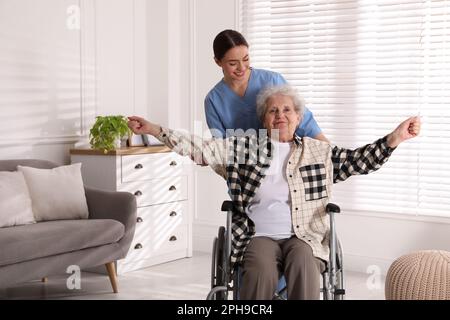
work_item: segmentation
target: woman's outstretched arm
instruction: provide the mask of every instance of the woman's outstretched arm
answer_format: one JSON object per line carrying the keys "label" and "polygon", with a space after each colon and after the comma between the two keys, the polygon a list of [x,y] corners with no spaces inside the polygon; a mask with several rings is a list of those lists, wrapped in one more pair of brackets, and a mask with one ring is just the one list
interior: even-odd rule
{"label": "woman's outstretched arm", "polygon": [[336,147],[332,148],[332,161],[334,166],[333,181],[334,183],[345,180],[353,175],[367,174],[377,170],[387,161],[394,150],[399,144],[407,140],[415,137],[419,135],[421,126],[421,122],[419,117],[411,117],[400,124],[396,129],[386,136],[372,143],[356,149],[352,150]]}
{"label": "woman's outstretched arm", "polygon": [[189,156],[197,165],[209,165],[215,172],[225,178],[226,168],[225,164],[227,140],[215,138],[211,139],[205,139],[180,130],[173,130],[164,128],[141,117],[133,116],[128,118],[128,127],[136,134],[149,134],[155,137],[163,143],[173,151],[183,156]]}

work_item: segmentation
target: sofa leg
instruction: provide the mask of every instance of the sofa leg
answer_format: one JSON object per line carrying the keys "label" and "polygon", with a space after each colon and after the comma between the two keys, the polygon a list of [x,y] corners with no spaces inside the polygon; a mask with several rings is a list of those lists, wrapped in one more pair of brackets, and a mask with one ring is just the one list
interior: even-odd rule
{"label": "sofa leg", "polygon": [[49,280],[48,279],[47,277],[43,277],[41,280],[41,282],[45,283]]}
{"label": "sofa leg", "polygon": [[116,275],[115,264],[114,262],[110,262],[110,263],[105,264],[113,290],[114,293],[118,293],[117,279]]}

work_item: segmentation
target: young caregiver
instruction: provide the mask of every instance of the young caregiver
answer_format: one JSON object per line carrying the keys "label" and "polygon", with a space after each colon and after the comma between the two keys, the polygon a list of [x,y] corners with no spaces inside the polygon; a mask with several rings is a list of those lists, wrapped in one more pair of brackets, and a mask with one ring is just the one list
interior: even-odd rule
{"label": "young caregiver", "polygon": [[[241,129],[245,131],[252,129],[258,130],[264,128],[256,115],[256,96],[265,87],[285,84],[287,83],[281,74],[272,71],[250,67],[249,46],[242,34],[233,30],[224,30],[217,35],[213,43],[214,59],[217,65],[222,68],[224,77],[210,91],[206,96],[204,104],[207,123],[213,136],[223,138],[236,133],[232,130]],[[305,136],[329,142],[315,120],[311,111],[305,108],[303,119],[296,131],[297,135],[301,137]],[[227,129],[230,130],[227,135]]]}

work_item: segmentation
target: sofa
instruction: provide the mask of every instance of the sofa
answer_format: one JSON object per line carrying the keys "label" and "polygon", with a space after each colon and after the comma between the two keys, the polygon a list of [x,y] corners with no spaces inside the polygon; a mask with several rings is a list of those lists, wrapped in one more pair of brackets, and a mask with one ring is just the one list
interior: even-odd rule
{"label": "sofa", "polygon": [[[98,190],[84,186],[88,212],[88,219],[44,221],[30,224],[0,228],[0,287],[7,287],[13,284],[26,281],[44,279],[49,276],[65,274],[69,277],[68,266],[78,266],[81,270],[98,266],[105,265],[112,285],[113,291],[118,292],[115,268],[115,261],[124,258],[128,251],[134,235],[136,219],[136,200],[133,194],[122,192],[112,192]],[[15,171],[18,165],[43,169],[51,169],[59,166],[54,163],[43,160],[0,160],[0,171]]]}

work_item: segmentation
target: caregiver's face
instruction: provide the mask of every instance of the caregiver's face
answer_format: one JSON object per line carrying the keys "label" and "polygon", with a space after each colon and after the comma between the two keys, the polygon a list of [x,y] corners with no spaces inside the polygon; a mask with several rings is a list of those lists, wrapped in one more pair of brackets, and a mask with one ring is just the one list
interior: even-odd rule
{"label": "caregiver's face", "polygon": [[264,119],[264,127],[269,131],[269,135],[273,137],[272,133],[274,129],[279,130],[279,140],[282,142],[292,141],[296,130],[300,122],[300,114],[296,112],[292,98],[284,95],[272,95],[266,102],[266,109]]}
{"label": "caregiver's face", "polygon": [[247,76],[250,69],[250,65],[248,47],[242,45],[234,47],[227,51],[224,57],[219,61],[216,60],[216,62],[223,70],[224,75],[226,79],[236,81],[245,80]]}

